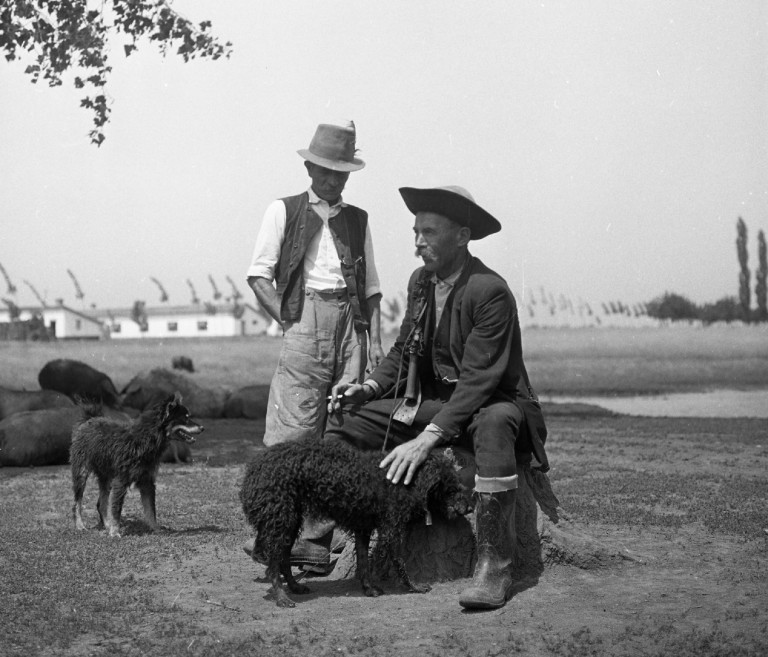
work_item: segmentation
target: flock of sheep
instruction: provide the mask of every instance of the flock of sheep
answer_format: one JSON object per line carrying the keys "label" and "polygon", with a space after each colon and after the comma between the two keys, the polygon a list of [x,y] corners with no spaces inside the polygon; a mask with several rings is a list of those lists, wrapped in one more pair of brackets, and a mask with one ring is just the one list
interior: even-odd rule
{"label": "flock of sheep", "polygon": [[[232,392],[222,389],[203,388],[184,374],[161,368],[153,369],[136,375],[122,391],[118,392],[109,376],[85,363],[69,359],[56,359],[45,364],[38,375],[41,390],[17,390],[0,387],[0,466],[37,466],[66,464],[68,460],[72,429],[82,416],[81,403],[98,403],[105,415],[131,417],[178,391],[193,416],[200,418],[263,418],[266,412],[268,387],[263,385],[246,386]],[[166,456],[167,460],[190,460],[189,448],[185,445],[174,445],[177,449]],[[193,371],[192,361],[185,357],[174,360],[173,367]]]}

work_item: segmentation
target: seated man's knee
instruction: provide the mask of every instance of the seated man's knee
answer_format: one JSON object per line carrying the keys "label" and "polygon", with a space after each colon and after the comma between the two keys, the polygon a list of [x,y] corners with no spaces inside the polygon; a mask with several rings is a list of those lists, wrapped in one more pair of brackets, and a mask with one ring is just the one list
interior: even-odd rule
{"label": "seated man's knee", "polygon": [[495,434],[506,434],[513,440],[517,437],[523,420],[523,416],[521,410],[514,403],[508,402],[501,402],[485,407],[479,411],[473,423],[476,425],[476,431],[481,432],[489,432]]}
{"label": "seated man's knee", "polygon": [[515,452],[516,442],[523,420],[522,413],[516,405],[510,402],[501,402],[483,408],[477,413],[470,426],[470,433],[472,438],[477,465],[477,474],[484,477],[503,477],[515,475],[517,459]]}

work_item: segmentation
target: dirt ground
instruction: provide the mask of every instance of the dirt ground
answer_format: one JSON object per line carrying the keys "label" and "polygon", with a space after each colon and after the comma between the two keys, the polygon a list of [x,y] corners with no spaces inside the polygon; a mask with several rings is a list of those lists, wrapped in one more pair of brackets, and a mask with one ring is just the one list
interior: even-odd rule
{"label": "dirt ground", "polygon": [[[195,450],[195,463],[163,466],[158,489],[158,511],[174,531],[159,538],[166,557],[155,560],[142,572],[126,572],[121,575],[151,592],[153,598],[204,628],[204,635],[189,637],[188,654],[217,654],[212,645],[250,638],[256,654],[448,656],[525,655],[768,655],[768,569],[766,562],[768,515],[765,505],[768,458],[768,431],[764,421],[744,420],[627,418],[572,407],[549,415],[552,486],[575,526],[596,542],[605,556],[586,569],[555,561],[546,565],[538,577],[521,580],[512,599],[500,610],[481,612],[462,611],[456,599],[468,579],[436,583],[426,595],[406,593],[395,581],[384,581],[385,596],[366,599],[356,580],[314,577],[306,580],[313,592],[295,598],[295,609],[278,609],[268,594],[262,568],[252,562],[241,547],[250,534],[235,500],[246,460],[259,448],[259,421],[209,420]],[[63,467],[38,469],[9,479],[9,469],[2,473],[4,495],[28,493],[26,487],[45,477],[62,497],[68,496],[68,470]],[[68,523],[69,504],[62,501],[59,508],[31,503],[28,510],[45,526]],[[110,640],[89,634],[61,655],[107,654]],[[141,515],[137,495],[131,493],[125,507],[129,528],[122,541],[149,540],[138,531],[132,536],[131,521]],[[174,495],[193,495],[201,485],[220,494],[185,505],[172,500]],[[745,481],[762,488],[762,498],[733,496]],[[707,498],[690,501],[669,483],[678,481],[688,496]],[[759,530],[739,530],[746,518]],[[594,496],[584,484],[584,476],[594,483]],[[723,518],[732,512],[735,531]]]}
{"label": "dirt ground", "polygon": [[[684,654],[687,642],[706,641],[707,634],[721,625],[733,649],[739,645],[738,634],[756,638],[762,633],[761,645],[768,648],[766,625],[768,618],[768,570],[765,551],[768,528],[754,541],[710,531],[700,523],[673,528],[662,528],[589,522],[581,528],[603,548],[606,556],[594,570],[556,564],[546,567],[538,580],[522,582],[517,593],[501,611],[469,612],[460,609],[456,598],[468,580],[439,583],[426,595],[406,594],[392,581],[386,587],[389,594],[374,600],[363,597],[356,581],[325,581],[318,577],[309,582],[314,593],[298,599],[296,610],[277,609],[268,597],[259,567],[242,561],[255,577],[245,577],[239,563],[224,568],[203,551],[192,565],[202,583],[182,591],[176,582],[158,582],[165,596],[212,619],[211,606],[219,608],[220,632],[290,631],[297,626],[311,627],[320,634],[337,637],[339,654],[351,654],[370,637],[385,638],[393,654],[466,654],[470,655],[543,654],[577,654],[606,649],[616,641],[616,650],[638,655],[653,647],[648,638],[656,636],[659,654],[666,654],[665,627],[671,624]],[[762,438],[735,454],[707,454],[707,443],[698,439],[719,427],[704,420],[658,421],[658,426],[681,426],[677,436],[666,435],[667,445],[642,446],[630,438],[624,445],[604,446],[603,465],[616,461],[617,469],[644,453],[647,463],[641,470],[652,478],[656,471],[707,477],[707,471],[726,467],[741,475],[764,475],[768,459],[768,433],[764,424]],[[567,425],[576,423],[568,415],[550,418],[554,436],[550,442],[555,469],[552,475],[556,494],[558,453],[570,461],[567,450],[583,451],[584,445],[572,440]],[[604,425],[593,417],[580,428],[599,437],[613,426],[609,417]],[[230,547],[237,555],[240,542],[234,539]],[[558,433],[569,442],[558,448]],[[627,555],[630,559],[612,559],[610,555]]]}
{"label": "dirt ground", "polygon": [[[312,633],[320,644],[336,644],[339,654],[356,654],[361,644],[370,643],[387,649],[380,654],[418,655],[423,654],[473,655],[560,654],[558,644],[584,633],[595,637],[585,642],[607,646],[625,631],[631,635],[622,648],[629,654],[642,654],[649,645],[649,635],[672,623],[676,635],[705,634],[719,622],[732,624],[729,633],[738,627],[754,636],[765,621],[765,593],[734,578],[734,570],[755,565],[756,557],[737,542],[722,538],[714,541],[689,530],[673,536],[616,536],[615,531],[604,529],[601,534],[612,542],[630,544],[644,560],[589,572],[566,566],[548,567],[537,582],[528,582],[502,610],[470,613],[459,608],[456,598],[468,580],[436,584],[428,595],[406,594],[393,583],[384,586],[388,594],[376,599],[363,598],[357,581],[309,581],[314,592],[300,598],[294,610],[278,609],[264,593],[268,587],[260,572],[246,560],[222,563],[219,556],[224,548],[200,550],[194,558],[185,560],[186,573],[152,573],[153,584],[164,600],[200,617],[207,627],[223,637],[260,633],[273,637],[281,633],[289,638],[301,627],[305,642]],[[227,554],[239,556],[239,541],[227,541]],[[637,633],[637,651],[632,650],[632,633]],[[574,654],[565,648],[561,654]]]}

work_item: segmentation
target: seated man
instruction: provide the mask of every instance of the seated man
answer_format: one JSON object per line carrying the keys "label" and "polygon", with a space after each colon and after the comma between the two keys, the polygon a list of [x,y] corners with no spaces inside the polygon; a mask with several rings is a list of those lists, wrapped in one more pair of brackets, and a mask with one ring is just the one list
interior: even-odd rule
{"label": "seated man", "polygon": [[459,187],[425,189],[401,188],[400,193],[413,215],[416,253],[425,263],[412,274],[408,287],[408,305],[398,338],[386,358],[362,384],[340,383],[333,388],[325,437],[343,440],[363,450],[392,449],[380,462],[392,484],[409,484],[416,470],[435,446],[460,445],[474,452],[478,559],[471,584],[460,596],[459,603],[466,608],[499,608],[507,602],[513,584],[511,569],[515,539],[515,502],[517,483],[517,461],[531,462],[531,433],[537,448],[536,457],[547,467],[538,432],[544,430],[543,419],[525,373],[516,303],[505,281],[468,252],[468,243],[500,231],[500,222],[473,201],[469,192]]}

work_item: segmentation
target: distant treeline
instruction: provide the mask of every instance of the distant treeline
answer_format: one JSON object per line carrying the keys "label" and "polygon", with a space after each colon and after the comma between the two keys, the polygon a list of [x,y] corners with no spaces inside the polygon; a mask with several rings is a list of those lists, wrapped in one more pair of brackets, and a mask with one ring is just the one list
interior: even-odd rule
{"label": "distant treeline", "polygon": [[766,316],[758,309],[745,309],[736,297],[725,297],[713,303],[697,304],[680,294],[668,292],[646,304],[647,314],[651,317],[666,320],[699,320],[706,324],[717,322],[766,322]]}
{"label": "distant treeline", "polygon": [[756,307],[752,308],[751,272],[748,260],[748,232],[746,224],[740,216],[736,225],[736,249],[739,266],[738,289],[738,297],[728,296],[713,303],[698,305],[681,295],[668,292],[646,304],[647,314],[655,318],[669,320],[699,320],[707,324],[717,322],[732,322],[737,321],[749,323],[768,322],[768,251],[764,231],[759,230],[757,234],[758,263],[754,272],[755,278],[754,295]]}

